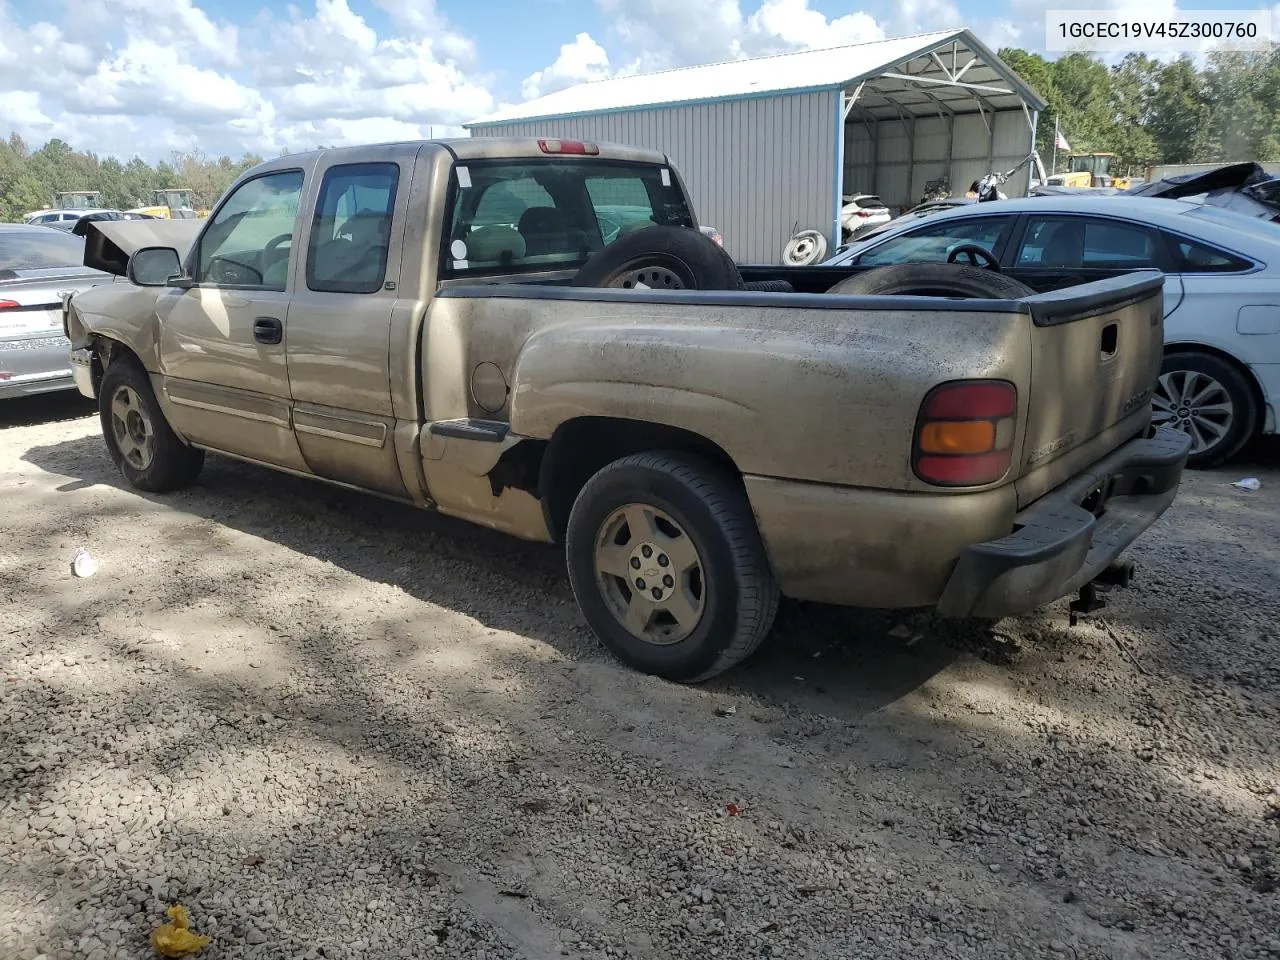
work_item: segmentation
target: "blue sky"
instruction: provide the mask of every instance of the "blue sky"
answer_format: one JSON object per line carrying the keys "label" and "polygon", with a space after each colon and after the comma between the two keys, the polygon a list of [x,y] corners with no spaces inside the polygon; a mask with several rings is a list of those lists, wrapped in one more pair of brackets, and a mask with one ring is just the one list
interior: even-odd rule
{"label": "blue sky", "polygon": [[[854,3],[822,0],[373,0],[0,0],[0,135],[15,130],[33,144],[55,137],[103,154],[161,159],[178,150],[237,155],[250,151],[268,155],[315,146],[460,133],[460,124],[516,102],[581,81],[628,73],[969,26],[992,47],[1015,45],[1036,51],[1044,45],[1044,9],[1068,6],[1060,0],[870,0]],[[1140,7],[1144,16],[1173,16],[1179,11],[1175,0],[1151,0]],[[1263,6],[1246,0],[1195,0],[1197,10]],[[1136,9],[1120,0],[1079,0],[1071,5]]]}

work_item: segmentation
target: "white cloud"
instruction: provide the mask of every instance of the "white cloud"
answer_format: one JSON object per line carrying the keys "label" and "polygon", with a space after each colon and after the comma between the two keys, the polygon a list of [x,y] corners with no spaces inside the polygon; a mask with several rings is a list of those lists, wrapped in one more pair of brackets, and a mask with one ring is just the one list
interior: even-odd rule
{"label": "white cloud", "polygon": [[[908,36],[919,33],[942,30],[969,25],[962,16],[956,3],[951,0],[898,0],[885,26],[888,36]],[[1051,3],[1061,0],[1047,0]]]}
{"label": "white cloud", "polygon": [[860,11],[829,20],[820,12],[809,7],[808,0],[767,0],[747,21],[747,35],[768,44],[779,41],[792,48],[816,48],[859,43],[885,39],[885,31],[871,15]]}
{"label": "white cloud", "polygon": [[531,99],[577,83],[606,78],[612,75],[608,54],[587,32],[577,34],[573,42],[562,45],[557,58],[550,66],[527,77],[522,84],[522,93],[526,99]]}
{"label": "white cloud", "polygon": [[148,116],[158,113],[170,119],[208,123],[261,115],[271,109],[258,92],[221,73],[197,67],[183,61],[174,48],[143,39],[134,39],[112,59],[98,63],[94,74],[85,78],[78,88],[67,92],[64,103],[79,113],[115,113],[133,116]]}
{"label": "white cloud", "polygon": [[47,132],[52,129],[53,121],[40,110],[38,94],[33,92],[19,91],[6,94],[0,98],[0,128],[43,130]]}
{"label": "white cloud", "polygon": [[601,12],[609,22],[611,37],[636,58],[644,71],[737,58],[743,55],[741,44],[745,22],[738,0],[609,0],[595,0]]}
{"label": "white cloud", "polygon": [[144,38],[182,51],[188,57],[197,57],[220,67],[232,67],[238,62],[239,34],[235,25],[214,22],[209,15],[190,0],[75,0],[67,6],[72,12],[62,27],[72,37],[91,46],[101,46],[109,33],[122,29],[127,37]]}
{"label": "white cloud", "polygon": [[[620,75],[799,50],[853,44],[886,38],[886,27],[867,12],[857,11],[829,19],[806,0],[766,0],[748,14],[738,0],[705,0],[700,4],[682,0],[595,0],[608,25],[608,40],[624,52],[625,69],[611,68],[615,58],[588,33],[579,33],[572,42],[561,46],[558,58],[549,66],[526,77],[521,94],[528,100],[580,82]],[[902,0],[896,22],[939,17],[950,20],[958,16],[953,0]]]}
{"label": "white cloud", "polygon": [[9,15],[6,0],[0,0],[0,115],[0,136],[13,129],[36,143],[55,135],[81,148],[127,156],[140,152],[153,160],[175,149],[198,149],[212,154],[254,151],[269,154],[319,145],[415,138],[458,129],[457,124],[494,109],[488,78],[477,73],[475,44],[448,24],[431,0],[374,0],[390,17],[395,27],[383,36],[346,0],[309,0],[306,11],[294,5],[277,15],[264,10],[241,28],[223,21],[211,0],[72,0],[60,21],[20,25]]}

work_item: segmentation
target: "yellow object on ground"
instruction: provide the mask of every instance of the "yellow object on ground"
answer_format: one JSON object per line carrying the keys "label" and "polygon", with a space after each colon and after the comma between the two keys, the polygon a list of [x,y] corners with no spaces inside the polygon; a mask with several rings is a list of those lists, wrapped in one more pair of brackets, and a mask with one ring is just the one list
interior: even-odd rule
{"label": "yellow object on ground", "polygon": [[198,951],[212,941],[210,937],[193,934],[189,930],[189,918],[186,908],[180,905],[173,905],[165,913],[172,919],[154,931],[151,938],[154,949],[163,956],[173,958],[185,957]]}

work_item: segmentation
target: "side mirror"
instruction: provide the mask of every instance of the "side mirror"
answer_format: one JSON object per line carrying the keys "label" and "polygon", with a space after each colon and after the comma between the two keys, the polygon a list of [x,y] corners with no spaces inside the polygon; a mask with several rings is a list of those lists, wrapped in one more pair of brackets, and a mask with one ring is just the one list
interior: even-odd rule
{"label": "side mirror", "polygon": [[168,285],[171,278],[178,278],[182,273],[180,256],[175,249],[168,247],[146,247],[135,251],[129,259],[127,270],[127,279],[140,286],[155,287]]}

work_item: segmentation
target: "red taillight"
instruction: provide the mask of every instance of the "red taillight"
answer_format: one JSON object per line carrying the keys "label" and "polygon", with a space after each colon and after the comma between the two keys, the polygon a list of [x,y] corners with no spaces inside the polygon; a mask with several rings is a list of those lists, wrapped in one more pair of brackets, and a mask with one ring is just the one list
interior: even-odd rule
{"label": "red taillight", "polygon": [[21,305],[15,301],[9,300],[0,300],[0,310],[16,309],[20,308]]}
{"label": "red taillight", "polygon": [[867,218],[871,216],[871,214],[864,210],[860,210],[855,213],[860,218]]}
{"label": "red taillight", "polygon": [[585,155],[598,155],[600,151],[596,144],[581,141],[553,139],[539,139],[538,143],[542,152],[550,154]]}
{"label": "red taillight", "polygon": [[922,404],[915,435],[913,465],[916,475],[926,482],[941,486],[974,486],[992,483],[1002,478],[1010,468],[1016,422],[1017,402],[1016,387],[1005,381],[953,381],[933,389]]}

